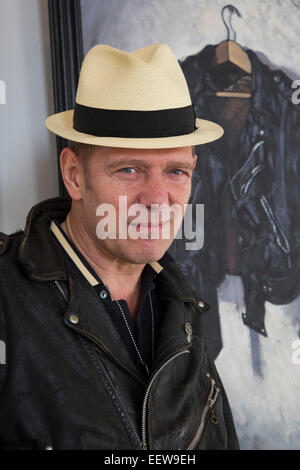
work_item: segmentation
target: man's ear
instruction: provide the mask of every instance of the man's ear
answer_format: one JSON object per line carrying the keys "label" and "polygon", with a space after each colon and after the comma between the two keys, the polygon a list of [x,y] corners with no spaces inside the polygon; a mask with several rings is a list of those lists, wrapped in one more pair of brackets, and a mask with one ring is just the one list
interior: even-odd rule
{"label": "man's ear", "polygon": [[60,158],[60,164],[62,177],[66,188],[72,200],[80,200],[82,197],[82,193],[84,189],[84,176],[82,166],[79,158],[72,149],[66,147],[61,151]]}

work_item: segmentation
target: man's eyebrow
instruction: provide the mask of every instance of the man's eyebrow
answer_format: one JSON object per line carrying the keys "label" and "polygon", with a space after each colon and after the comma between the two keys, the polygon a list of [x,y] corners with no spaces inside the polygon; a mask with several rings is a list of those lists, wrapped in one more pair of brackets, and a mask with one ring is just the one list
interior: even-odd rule
{"label": "man's eyebrow", "polygon": [[188,169],[193,170],[193,164],[189,162],[183,161],[179,161],[173,161],[169,163],[166,165],[167,167],[184,168]]}
{"label": "man's eyebrow", "polygon": [[144,160],[136,159],[126,159],[122,158],[124,159],[120,159],[110,164],[108,164],[107,168],[109,169],[113,169],[120,166],[127,166],[141,164],[145,166],[146,165],[147,165]]}
{"label": "man's eyebrow", "polygon": [[[146,167],[152,166],[150,162],[145,162],[145,160],[137,159],[120,159],[110,164],[108,164],[107,168],[109,169],[113,169],[122,166],[128,167],[138,165],[140,165]],[[172,161],[168,162],[165,166],[168,168],[172,167],[177,168],[184,168],[188,169],[193,170],[193,164],[185,161],[175,160],[177,161]]]}

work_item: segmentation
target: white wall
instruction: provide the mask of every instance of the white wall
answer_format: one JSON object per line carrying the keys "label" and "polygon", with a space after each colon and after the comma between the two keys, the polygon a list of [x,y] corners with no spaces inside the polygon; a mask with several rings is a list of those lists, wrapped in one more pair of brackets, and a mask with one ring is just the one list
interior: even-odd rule
{"label": "white wall", "polygon": [[0,79],[6,83],[6,104],[0,104],[0,231],[8,233],[24,227],[27,213],[32,206],[41,200],[58,195],[57,168],[55,142],[55,137],[50,135],[44,125],[45,118],[53,112],[50,45],[48,22],[48,0],[0,0]]}

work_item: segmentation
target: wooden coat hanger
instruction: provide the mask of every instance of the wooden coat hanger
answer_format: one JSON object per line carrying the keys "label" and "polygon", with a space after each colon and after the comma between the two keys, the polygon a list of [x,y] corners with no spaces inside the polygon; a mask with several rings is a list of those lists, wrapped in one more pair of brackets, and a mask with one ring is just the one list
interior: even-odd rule
{"label": "wooden coat hanger", "polygon": [[[211,62],[211,68],[222,66],[235,67],[249,74],[251,73],[251,63],[247,54],[241,46],[236,41],[236,33],[232,27],[231,20],[232,14],[235,13],[241,18],[241,15],[237,8],[230,4],[223,7],[221,13],[223,22],[227,31],[227,39],[223,41],[216,47],[214,56]],[[227,91],[218,91],[215,96],[224,97],[247,98],[251,97],[251,93]],[[229,22],[231,30],[234,32],[234,36],[233,40],[230,40],[230,29],[224,18],[224,13],[227,8],[230,13]]]}

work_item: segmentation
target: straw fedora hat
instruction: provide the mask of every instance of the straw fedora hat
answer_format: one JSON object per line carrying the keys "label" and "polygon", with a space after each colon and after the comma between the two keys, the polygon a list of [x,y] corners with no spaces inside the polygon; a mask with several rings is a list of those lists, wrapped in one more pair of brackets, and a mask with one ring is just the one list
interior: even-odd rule
{"label": "straw fedora hat", "polygon": [[223,130],[218,124],[205,120],[196,118],[185,78],[177,59],[167,44],[154,44],[130,53],[104,45],[96,45],[87,54],[82,64],[74,109],[56,114],[47,118],[46,123],[47,128],[57,135],[71,141],[103,146],[148,149],[153,148],[173,148],[203,144],[220,138],[223,134]]}

